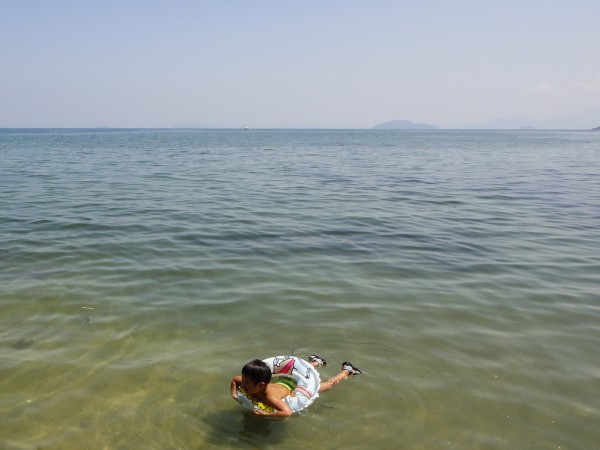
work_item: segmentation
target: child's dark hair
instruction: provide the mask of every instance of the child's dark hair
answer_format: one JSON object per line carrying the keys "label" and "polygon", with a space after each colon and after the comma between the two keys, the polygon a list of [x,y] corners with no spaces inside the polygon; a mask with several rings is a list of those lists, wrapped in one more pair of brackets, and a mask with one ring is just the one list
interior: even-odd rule
{"label": "child's dark hair", "polygon": [[254,359],[245,365],[242,369],[242,375],[246,378],[248,378],[256,384],[261,382],[270,383],[272,374],[270,367],[266,363],[259,359]]}

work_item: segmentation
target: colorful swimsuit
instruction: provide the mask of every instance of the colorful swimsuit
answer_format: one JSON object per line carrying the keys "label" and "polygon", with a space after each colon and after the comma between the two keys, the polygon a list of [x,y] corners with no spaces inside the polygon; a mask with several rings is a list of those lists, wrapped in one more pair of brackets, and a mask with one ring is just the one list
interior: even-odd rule
{"label": "colorful swimsuit", "polygon": [[294,378],[279,376],[274,382],[273,380],[273,384],[279,384],[284,386],[290,390],[290,391],[294,391],[294,388],[295,390],[297,386],[297,382]]}

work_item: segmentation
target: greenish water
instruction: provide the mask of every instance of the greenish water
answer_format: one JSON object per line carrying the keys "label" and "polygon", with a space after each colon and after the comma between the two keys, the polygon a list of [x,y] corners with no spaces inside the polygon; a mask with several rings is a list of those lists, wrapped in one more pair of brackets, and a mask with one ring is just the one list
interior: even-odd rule
{"label": "greenish water", "polygon": [[[0,449],[61,448],[303,448],[319,440],[317,448],[498,449],[593,449],[600,443],[600,280],[600,134],[588,132],[460,132],[106,130],[0,130]],[[328,360],[321,377],[333,376],[347,359],[364,371],[320,398],[309,410],[286,421],[271,421],[245,414],[229,395],[229,381],[249,359],[285,354],[320,354]]]}

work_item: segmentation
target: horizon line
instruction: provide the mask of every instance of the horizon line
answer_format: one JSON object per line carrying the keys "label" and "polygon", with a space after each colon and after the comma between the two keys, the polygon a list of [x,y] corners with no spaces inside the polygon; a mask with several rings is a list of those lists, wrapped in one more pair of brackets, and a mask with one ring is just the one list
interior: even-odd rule
{"label": "horizon line", "polygon": [[20,126],[14,127],[4,126],[0,126],[0,130],[88,130],[92,131],[129,130],[179,130],[220,131],[264,131],[281,130],[312,131],[317,130],[328,131],[340,131],[347,130],[383,132],[406,131],[432,132],[439,131],[599,131],[600,127],[586,128],[540,128],[530,127],[508,128],[475,128],[471,127],[443,128],[438,127],[430,129],[410,128],[401,128],[377,129],[372,127],[366,128],[359,127],[355,128],[305,127],[259,127],[255,128],[251,127],[180,127],[176,126],[172,127],[110,127],[106,126],[94,127],[40,127]]}

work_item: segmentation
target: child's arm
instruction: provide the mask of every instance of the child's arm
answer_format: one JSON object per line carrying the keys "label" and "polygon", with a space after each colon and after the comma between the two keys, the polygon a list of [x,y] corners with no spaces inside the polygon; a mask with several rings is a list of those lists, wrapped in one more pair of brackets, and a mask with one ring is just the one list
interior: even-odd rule
{"label": "child's arm", "polygon": [[242,379],[242,375],[237,375],[232,379],[231,384],[231,394],[234,400],[238,401],[237,391],[238,387],[241,383]]}
{"label": "child's arm", "polygon": [[268,404],[276,409],[276,411],[270,412],[263,411],[257,408],[254,409],[254,413],[258,415],[268,416],[275,417],[287,417],[291,416],[293,412],[287,403],[281,399],[272,396],[267,393],[266,400]]}

